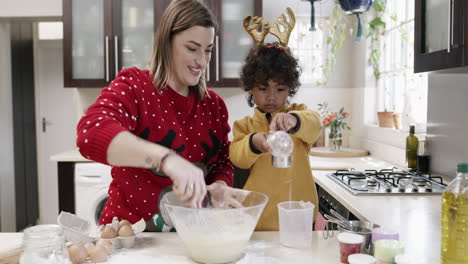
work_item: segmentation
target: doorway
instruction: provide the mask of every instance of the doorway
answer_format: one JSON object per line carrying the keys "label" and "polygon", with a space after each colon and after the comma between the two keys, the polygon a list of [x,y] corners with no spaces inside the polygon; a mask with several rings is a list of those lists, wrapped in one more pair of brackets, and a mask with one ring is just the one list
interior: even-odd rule
{"label": "doorway", "polygon": [[13,121],[13,136],[15,188],[16,224],[17,232],[31,225],[35,225],[39,217],[37,160],[35,109],[34,62],[33,22],[11,22],[10,27],[11,53],[11,71],[12,93]]}

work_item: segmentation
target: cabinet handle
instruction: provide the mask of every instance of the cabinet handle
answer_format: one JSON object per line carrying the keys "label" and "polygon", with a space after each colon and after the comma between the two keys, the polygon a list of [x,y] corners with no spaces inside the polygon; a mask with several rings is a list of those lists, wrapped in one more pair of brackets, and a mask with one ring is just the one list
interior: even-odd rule
{"label": "cabinet handle", "polygon": [[217,34],[216,39],[216,63],[215,67],[216,65],[215,71],[216,69],[216,81],[219,81],[219,37]]}
{"label": "cabinet handle", "polygon": [[448,41],[447,52],[450,53],[453,39],[453,31],[452,33],[453,27],[453,19],[452,10],[453,12],[452,4],[453,4],[452,0],[448,0],[449,4],[448,13]]}
{"label": "cabinet handle", "polygon": [[118,45],[119,47],[118,42],[118,36],[114,36],[114,43],[115,53],[114,51],[115,57],[115,76],[116,78],[119,71],[119,56],[118,56],[119,54]]}
{"label": "cabinet handle", "polygon": [[106,82],[110,81],[109,80],[109,42],[109,38],[106,34],[105,39],[105,66]]}
{"label": "cabinet handle", "polygon": [[208,64],[207,66],[206,73],[206,77],[208,83],[210,80],[210,64]]}

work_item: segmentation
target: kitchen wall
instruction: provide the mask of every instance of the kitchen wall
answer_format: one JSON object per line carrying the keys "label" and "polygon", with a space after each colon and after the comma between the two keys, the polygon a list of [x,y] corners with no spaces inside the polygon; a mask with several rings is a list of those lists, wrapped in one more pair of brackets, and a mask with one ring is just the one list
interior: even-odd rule
{"label": "kitchen wall", "polygon": [[62,16],[62,0],[39,0],[41,1],[33,0],[0,0],[0,18],[3,17],[51,17]]}
{"label": "kitchen wall", "polygon": [[427,134],[431,159],[431,169],[436,172],[446,175],[454,176],[456,171],[457,162],[468,162],[468,89],[467,85],[468,81],[468,73],[451,74],[441,73],[430,73],[429,78],[428,103],[428,123]]}
{"label": "kitchen wall", "polygon": [[0,22],[0,109],[0,144],[1,148],[0,155],[0,231],[16,231],[16,227],[15,218],[10,217],[16,214],[15,208],[14,177],[13,141],[13,122],[11,80],[11,67],[10,44],[10,29],[9,24]]}

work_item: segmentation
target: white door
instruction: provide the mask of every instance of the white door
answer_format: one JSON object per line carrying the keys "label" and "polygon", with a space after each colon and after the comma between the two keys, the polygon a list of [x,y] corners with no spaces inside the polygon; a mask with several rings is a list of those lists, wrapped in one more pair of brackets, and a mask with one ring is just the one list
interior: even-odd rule
{"label": "white door", "polygon": [[[63,59],[62,40],[39,40],[35,37],[35,57],[34,61],[35,75],[36,121],[38,168],[39,200],[40,224],[48,224],[57,223],[58,209],[58,194],[57,163],[49,160],[50,156],[64,151],[68,151],[75,148],[75,142],[76,134],[75,129],[78,118],[74,101],[75,88],[64,88],[63,81]],[[45,121],[45,126],[43,131],[43,117]]]}

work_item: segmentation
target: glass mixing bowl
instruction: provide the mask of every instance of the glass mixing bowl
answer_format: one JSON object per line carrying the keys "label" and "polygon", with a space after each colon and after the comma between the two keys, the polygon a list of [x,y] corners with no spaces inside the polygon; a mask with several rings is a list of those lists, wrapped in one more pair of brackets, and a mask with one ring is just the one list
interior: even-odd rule
{"label": "glass mixing bowl", "polygon": [[249,240],[260,216],[269,198],[265,194],[249,191],[248,196],[236,198],[243,207],[235,208],[190,208],[183,206],[173,191],[165,194],[161,203],[165,206],[170,218],[186,248],[190,257],[197,262],[214,264],[231,262],[237,260],[242,256],[244,248]]}

